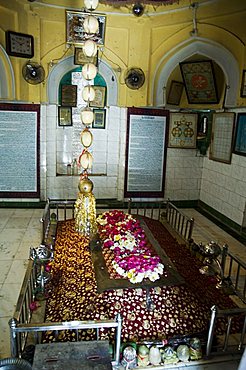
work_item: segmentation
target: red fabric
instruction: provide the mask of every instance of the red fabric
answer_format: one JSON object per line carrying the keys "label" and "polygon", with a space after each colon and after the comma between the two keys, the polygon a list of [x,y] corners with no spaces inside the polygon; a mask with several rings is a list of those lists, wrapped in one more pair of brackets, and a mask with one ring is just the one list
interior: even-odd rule
{"label": "red fabric", "polygon": [[[155,308],[150,312],[146,307],[146,293],[144,289],[133,289],[111,290],[98,295],[94,271],[88,246],[88,238],[82,236],[75,232],[74,225],[74,220],[59,222],[55,248],[55,257],[52,267],[53,278],[47,287],[46,321],[68,321],[72,320],[113,319],[118,312],[123,317],[122,340],[124,341],[162,340],[178,335],[184,335],[201,332],[207,329],[210,316],[210,307],[215,304],[220,308],[231,308],[236,306],[231,299],[215,288],[215,283],[205,276],[199,273],[200,261],[193,257],[186,247],[178,244],[174,238],[170,235],[160,222],[144,218],[146,223],[161,246],[169,256],[181,275],[185,278],[186,284],[177,286],[150,289],[150,295]],[[92,332],[87,330],[80,333],[81,339],[85,340],[94,338]],[[62,332],[59,340],[73,340],[75,334]],[[53,341],[53,335],[48,332],[44,338],[44,342]],[[100,335],[107,336],[107,332],[102,330]]]}

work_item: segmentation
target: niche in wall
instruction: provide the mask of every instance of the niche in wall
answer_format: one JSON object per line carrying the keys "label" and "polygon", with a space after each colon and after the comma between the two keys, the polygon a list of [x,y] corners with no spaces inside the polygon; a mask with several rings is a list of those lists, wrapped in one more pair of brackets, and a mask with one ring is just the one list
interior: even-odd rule
{"label": "niche in wall", "polygon": [[[68,106],[72,111],[72,118],[68,125],[59,126],[59,117],[57,118],[56,141],[56,171],[57,175],[65,175],[70,174],[70,166],[74,160],[77,160],[82,150],[82,145],[80,139],[81,132],[85,126],[81,123],[80,114],[81,108],[88,104],[82,99],[82,91],[84,86],[88,84],[88,81],[83,78],[80,66],[64,74],[60,81],[59,88],[59,94],[58,98],[59,102],[59,106],[61,106],[62,100],[62,86],[76,86],[76,106]],[[103,77],[99,73],[92,82],[93,85],[102,86],[107,89],[106,83]],[[97,146],[97,140],[99,135],[94,135],[93,146],[89,148],[93,156],[93,152]],[[95,174],[96,170],[96,165],[93,161],[93,166],[91,172]],[[63,102],[63,107],[66,107]],[[105,105],[107,100],[105,98]],[[106,168],[106,163],[104,167]]]}

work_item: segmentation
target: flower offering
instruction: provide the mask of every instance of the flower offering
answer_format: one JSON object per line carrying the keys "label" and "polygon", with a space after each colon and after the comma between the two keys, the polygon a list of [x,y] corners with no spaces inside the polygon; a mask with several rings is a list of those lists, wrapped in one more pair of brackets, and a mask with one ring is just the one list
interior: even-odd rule
{"label": "flower offering", "polygon": [[121,277],[126,278],[132,283],[139,283],[143,281],[143,279],[148,279],[153,282],[159,279],[164,270],[164,266],[161,262],[159,256],[154,253],[147,239],[144,231],[140,224],[140,221],[125,213],[122,211],[114,210],[101,214],[97,219],[99,235],[103,243],[103,248],[113,250],[113,258],[112,265],[114,269]]}

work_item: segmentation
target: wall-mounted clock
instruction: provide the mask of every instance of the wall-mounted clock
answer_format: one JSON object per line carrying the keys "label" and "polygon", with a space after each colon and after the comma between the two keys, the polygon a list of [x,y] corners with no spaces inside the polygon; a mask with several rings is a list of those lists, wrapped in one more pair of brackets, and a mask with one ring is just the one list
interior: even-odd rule
{"label": "wall-mounted clock", "polygon": [[25,34],[23,33],[19,33],[12,31],[6,31],[6,51],[9,55],[18,57],[27,58],[31,59],[34,55],[34,39],[32,35]]}

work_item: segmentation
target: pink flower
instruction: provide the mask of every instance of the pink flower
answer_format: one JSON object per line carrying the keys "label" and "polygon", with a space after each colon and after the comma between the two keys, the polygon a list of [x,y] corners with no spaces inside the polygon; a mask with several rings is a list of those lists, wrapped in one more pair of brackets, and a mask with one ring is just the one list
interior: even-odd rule
{"label": "pink flower", "polygon": [[40,307],[37,301],[34,301],[30,303],[29,306],[30,310],[33,311],[37,310],[38,308],[39,307]]}

